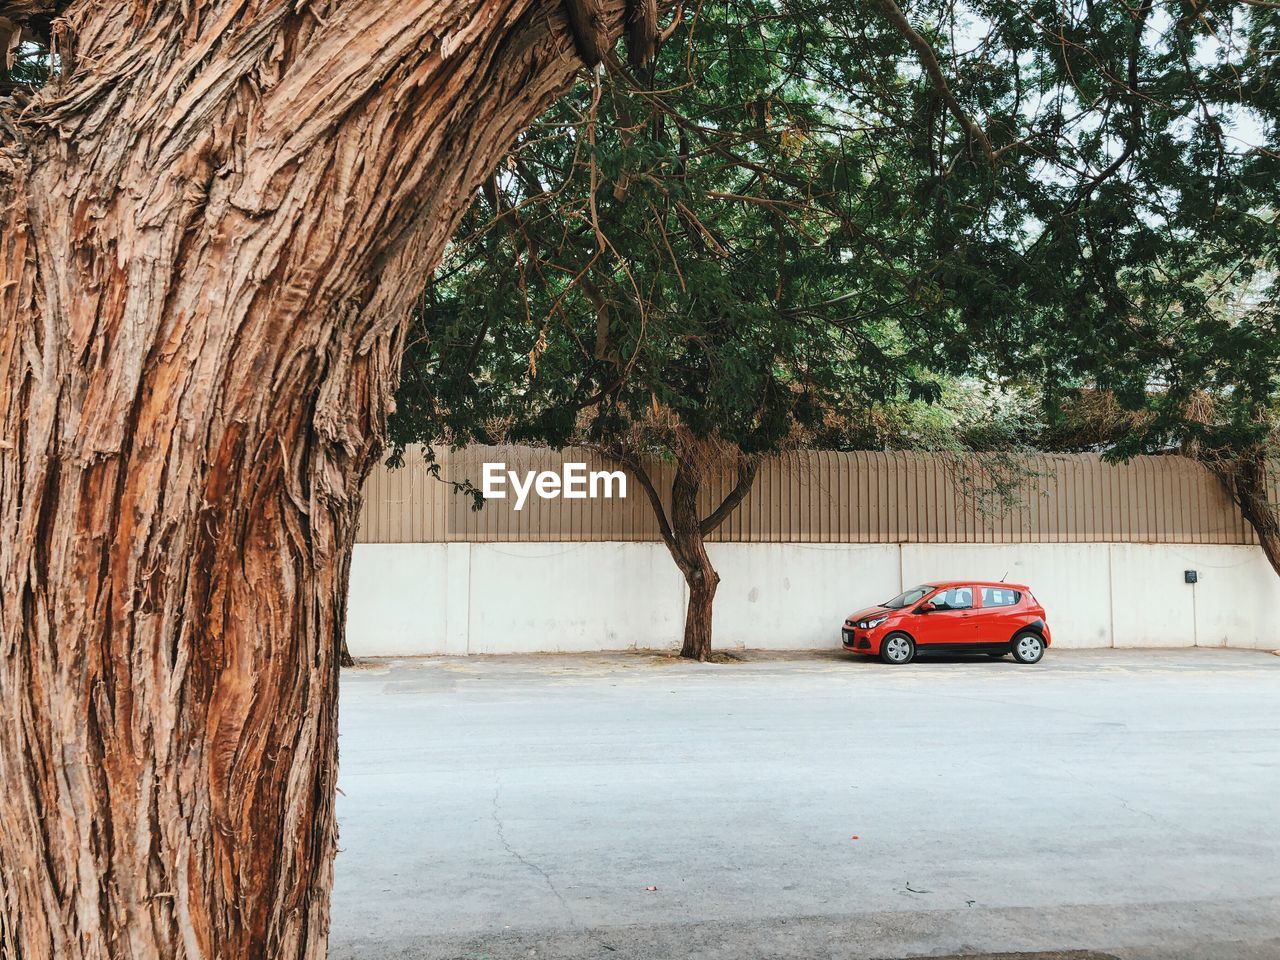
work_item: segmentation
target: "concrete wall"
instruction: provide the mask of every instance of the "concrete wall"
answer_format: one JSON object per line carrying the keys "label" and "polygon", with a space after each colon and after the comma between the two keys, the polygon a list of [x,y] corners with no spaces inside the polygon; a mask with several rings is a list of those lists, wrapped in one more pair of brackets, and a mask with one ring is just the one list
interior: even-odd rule
{"label": "concrete wall", "polygon": [[[835,645],[844,615],[887,598],[906,586],[935,579],[969,577],[1027,583],[1046,607],[1056,644],[1063,647],[1220,646],[1280,649],[1280,582],[1256,545],[1083,543],[1067,544],[901,544],[716,543],[707,548],[722,577],[716,603],[715,628],[719,648],[802,649]],[[353,561],[348,623],[349,649],[357,656],[611,650],[678,646],[684,615],[685,585],[663,545],[643,542],[495,543],[358,544]],[[1193,586],[1182,582],[1184,569],[1198,570],[1201,582]]]}

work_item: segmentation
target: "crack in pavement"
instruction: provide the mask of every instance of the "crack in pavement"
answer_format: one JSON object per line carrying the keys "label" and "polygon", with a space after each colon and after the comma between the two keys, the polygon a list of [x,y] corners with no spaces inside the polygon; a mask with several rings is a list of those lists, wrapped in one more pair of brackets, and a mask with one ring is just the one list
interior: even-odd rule
{"label": "crack in pavement", "polygon": [[516,850],[507,839],[502,821],[499,815],[499,796],[501,784],[499,780],[496,784],[492,800],[491,817],[494,823],[499,841],[510,856],[521,864],[539,875],[564,910],[571,927],[577,928],[577,924],[572,910],[547,871],[536,863],[527,859]]}
{"label": "crack in pavement", "polygon": [[1131,806],[1127,799],[1117,794],[1112,794],[1113,798],[1118,801],[1125,810],[1131,813],[1142,816],[1146,818],[1158,826],[1169,827],[1176,829],[1177,825],[1146,810],[1138,807]]}

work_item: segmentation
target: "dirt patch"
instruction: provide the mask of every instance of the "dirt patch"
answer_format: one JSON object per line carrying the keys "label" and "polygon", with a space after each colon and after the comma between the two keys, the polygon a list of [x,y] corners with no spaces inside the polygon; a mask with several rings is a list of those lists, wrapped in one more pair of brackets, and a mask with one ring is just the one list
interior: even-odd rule
{"label": "dirt patch", "polygon": [[[650,662],[654,664],[690,664],[698,662],[690,659],[683,658],[677,653],[673,652],[669,653],[663,652],[643,651],[642,655]],[[713,653],[707,662],[717,664],[745,663],[749,658],[743,654],[717,651]]]}
{"label": "dirt patch", "polygon": [[745,657],[737,654],[725,652],[714,652],[710,658],[709,662],[720,664],[727,663],[740,663],[746,661]]}

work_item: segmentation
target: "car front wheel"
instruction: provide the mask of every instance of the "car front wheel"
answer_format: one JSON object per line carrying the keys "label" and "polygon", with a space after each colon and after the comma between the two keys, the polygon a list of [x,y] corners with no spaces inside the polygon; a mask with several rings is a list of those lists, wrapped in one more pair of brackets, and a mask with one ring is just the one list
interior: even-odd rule
{"label": "car front wheel", "polygon": [[882,642],[880,650],[880,658],[883,662],[896,665],[908,664],[914,658],[916,650],[913,640],[904,633],[892,633]]}
{"label": "car front wheel", "polygon": [[1043,638],[1034,632],[1026,631],[1015,636],[1011,645],[1014,658],[1020,663],[1027,664],[1033,664],[1042,659],[1045,651],[1045,646]]}

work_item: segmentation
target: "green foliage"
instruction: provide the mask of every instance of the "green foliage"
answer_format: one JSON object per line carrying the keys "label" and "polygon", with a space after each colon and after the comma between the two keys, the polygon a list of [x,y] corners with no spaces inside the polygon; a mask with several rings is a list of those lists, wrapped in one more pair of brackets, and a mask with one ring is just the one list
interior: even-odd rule
{"label": "green foliage", "polygon": [[46,44],[42,43],[24,41],[18,45],[12,54],[12,62],[0,79],[14,85],[32,88],[40,87],[48,81],[51,74],[52,57]]}
{"label": "green foliage", "polygon": [[[988,96],[997,116],[1038,90],[1039,105],[1023,107],[1019,127],[1028,144],[1012,154],[983,203],[989,228],[941,261],[936,275],[976,347],[976,370],[989,377],[1020,379],[1040,386],[1050,421],[1046,439],[1092,447],[1118,457],[1166,449],[1230,451],[1264,443],[1275,431],[1280,343],[1277,327],[1280,182],[1280,10],[1226,2],[1153,4],[1034,3],[1000,31],[1001,66],[991,72]],[[966,194],[975,205],[988,188],[974,184]],[[1061,43],[1045,47],[1036,36],[1060,36]]]}
{"label": "green foliage", "polygon": [[[1070,0],[903,3],[906,21],[937,57],[942,82],[921,67],[917,48],[882,7],[813,0],[707,3],[688,11],[643,77],[610,63],[596,86],[584,82],[525,135],[464,220],[451,253],[423,298],[391,435],[396,443],[509,439],[557,444],[670,421],[759,452],[797,441],[931,446],[928,407],[947,383],[1018,384],[1042,396],[1052,435],[1083,391],[1113,398],[1124,415],[1097,444],[1118,456],[1171,446],[1240,447],[1273,436],[1277,403],[1277,213],[1280,209],[1280,10],[1223,0],[1126,5]],[[1002,418],[1011,437],[946,438],[945,443],[982,447],[1034,442],[1035,424]]]}
{"label": "green foliage", "polygon": [[[928,244],[912,182],[916,162],[898,113],[909,116],[914,92],[901,71],[906,45],[885,25],[874,31],[838,4],[799,4],[793,9],[755,1],[704,5],[679,23],[645,76],[633,76],[617,63],[555,105],[523,139],[477,198],[445,263],[422,297],[391,434],[396,443],[501,439],[559,445],[575,440],[611,442],[643,425],[646,447],[661,449],[673,423],[752,454],[836,430],[888,398],[933,398],[939,345],[920,334],[933,331],[938,299],[913,261]],[[839,85],[862,88],[857,103]]]}

